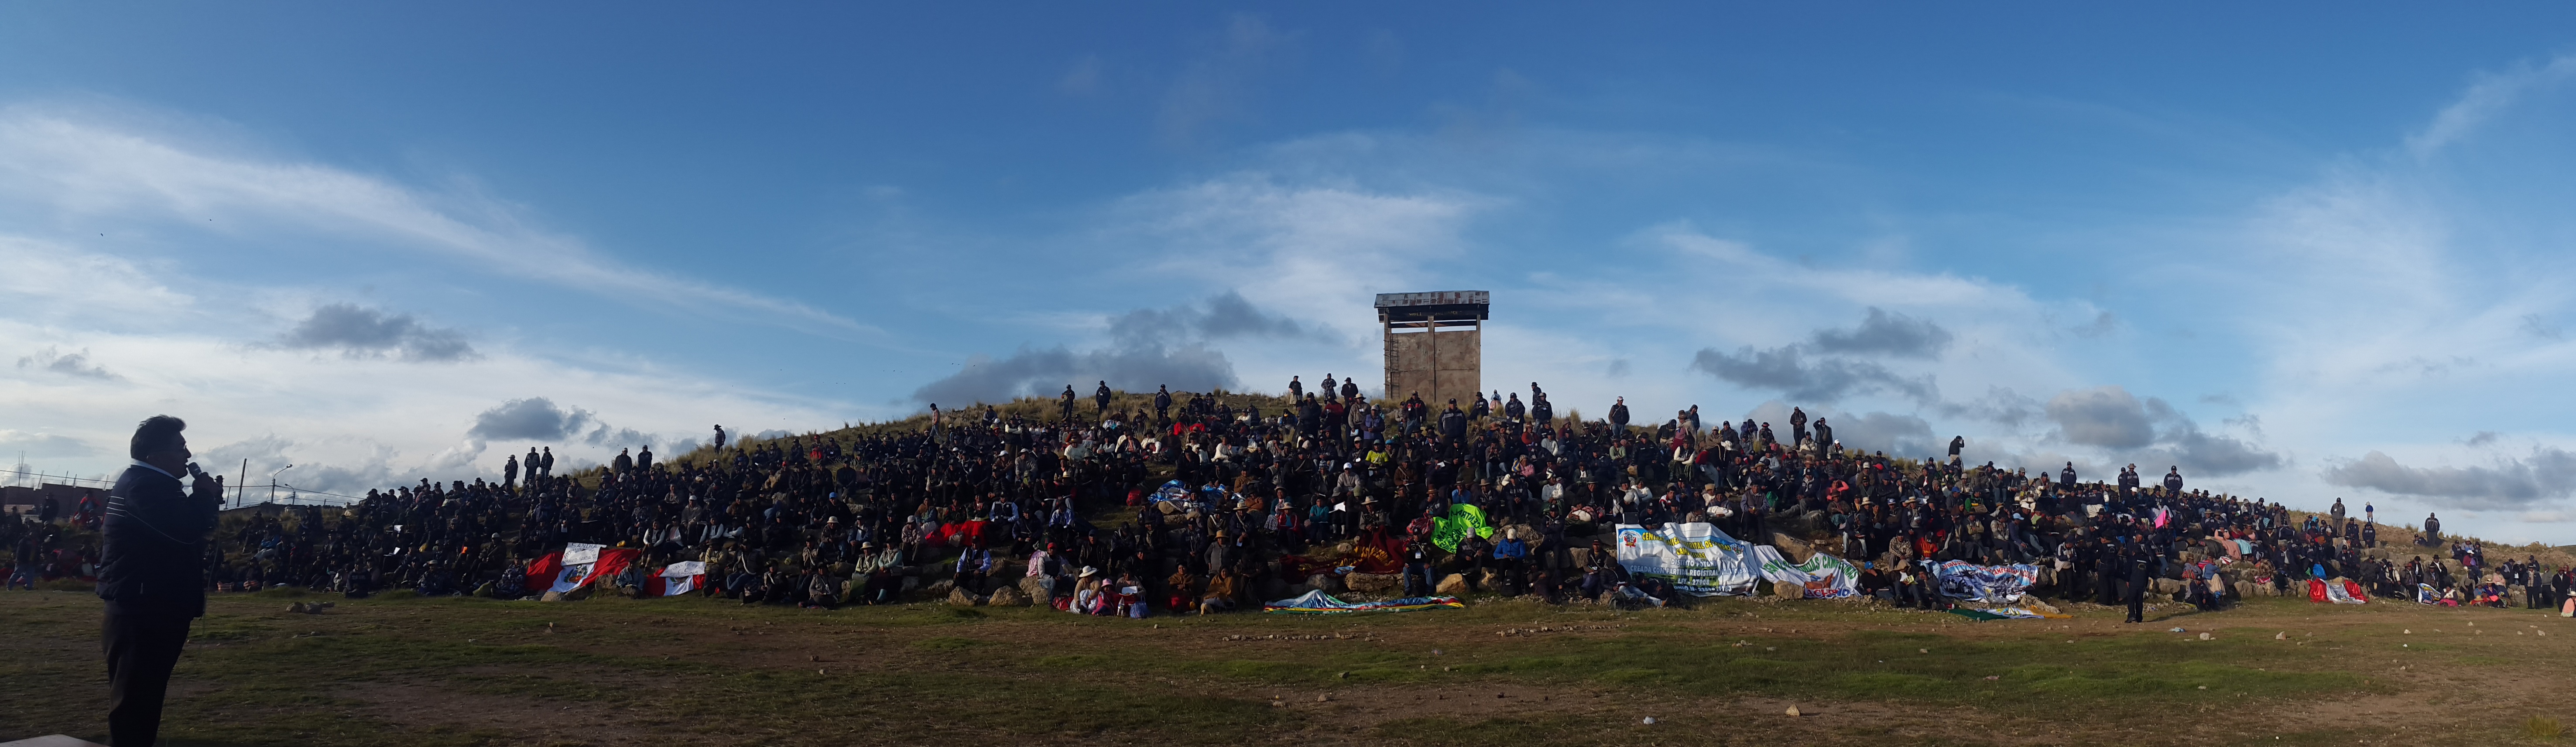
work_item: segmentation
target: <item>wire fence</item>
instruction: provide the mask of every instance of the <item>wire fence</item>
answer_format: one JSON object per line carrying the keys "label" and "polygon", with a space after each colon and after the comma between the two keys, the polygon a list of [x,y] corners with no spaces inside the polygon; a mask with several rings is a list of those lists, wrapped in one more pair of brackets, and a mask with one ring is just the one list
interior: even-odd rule
{"label": "wire fence", "polygon": [[[229,485],[225,510],[267,504],[298,506],[338,506],[363,500],[363,496],[352,496],[299,487],[273,479],[271,483],[258,485]],[[39,488],[48,484],[103,490],[113,487],[114,481],[15,469],[7,469],[0,472],[13,487]],[[33,480],[33,485],[20,484]]]}

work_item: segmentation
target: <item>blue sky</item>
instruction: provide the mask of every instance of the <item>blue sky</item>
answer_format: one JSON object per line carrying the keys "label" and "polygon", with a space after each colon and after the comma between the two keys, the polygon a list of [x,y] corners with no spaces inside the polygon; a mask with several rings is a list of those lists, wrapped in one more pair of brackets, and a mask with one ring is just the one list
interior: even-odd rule
{"label": "blue sky", "polygon": [[1275,389],[1288,377],[1375,371],[1370,293],[1473,288],[1495,292],[1488,386],[1541,381],[1563,405],[1595,413],[1622,394],[1652,413],[1697,403],[1714,419],[1778,418],[1789,403],[1836,418],[1847,443],[1912,455],[1964,433],[1975,458],[2008,465],[2182,466],[2193,484],[2317,507],[2341,495],[2411,521],[2429,510],[2498,539],[2565,542],[2576,463],[2557,382],[2576,362],[2569,344],[2576,61],[2567,8],[2532,3],[2445,14],[2406,5],[2235,7],[1624,5],[1605,8],[1200,4],[1016,7],[583,5],[399,7],[278,4],[221,7],[31,4],[0,6],[0,289],[21,300],[0,309],[0,454],[55,473],[111,472],[130,423],[160,410],[190,418],[201,453],[325,490],[484,473],[533,442],[596,460],[627,444],[684,447],[718,421],[738,431],[804,430],[1079,381]]}

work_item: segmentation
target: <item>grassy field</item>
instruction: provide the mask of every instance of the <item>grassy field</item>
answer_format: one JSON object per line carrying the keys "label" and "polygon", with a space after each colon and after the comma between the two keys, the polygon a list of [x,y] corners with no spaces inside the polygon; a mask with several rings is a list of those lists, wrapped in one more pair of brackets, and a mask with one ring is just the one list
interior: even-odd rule
{"label": "grassy field", "polygon": [[[542,604],[457,598],[345,601],[322,615],[286,613],[292,598],[274,593],[218,597],[181,663],[164,734],[172,744],[390,745],[1280,743],[1708,745],[2447,744],[2557,743],[2555,720],[2576,716],[2564,696],[2576,682],[2576,621],[2520,610],[2441,610],[2394,603],[2342,608],[2268,599],[2225,613],[2157,615],[2148,626],[2119,626],[2117,612],[2086,610],[2067,620],[1989,622],[1839,603],[1724,600],[1689,609],[1630,613],[1499,600],[1456,610],[1369,617],[1287,618],[1251,614],[1133,621],[1077,617],[1047,610],[918,606],[825,611],[743,607],[695,598]],[[104,693],[96,600],[78,592],[0,593],[0,739],[59,732],[101,740]]]}

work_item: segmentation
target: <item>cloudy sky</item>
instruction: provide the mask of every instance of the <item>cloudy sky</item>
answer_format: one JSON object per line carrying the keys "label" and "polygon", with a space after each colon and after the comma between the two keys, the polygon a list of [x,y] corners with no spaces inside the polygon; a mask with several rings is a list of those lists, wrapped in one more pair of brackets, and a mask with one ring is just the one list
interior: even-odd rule
{"label": "cloudy sky", "polygon": [[1682,4],[1499,12],[1489,5],[1209,4],[989,8],[589,5],[188,7],[55,3],[0,8],[0,456],[58,474],[117,470],[132,422],[159,411],[187,417],[204,464],[343,493],[398,480],[486,475],[534,443],[586,461],[632,446],[685,449],[719,422],[738,432],[813,429],[1090,382],[1253,389],[1376,370],[1371,293],[1455,289],[1492,290],[1488,386],[1542,382],[1562,406],[1596,415],[1623,394],[1645,415],[1697,403],[1713,420],[1825,413],[1851,445],[1918,456],[1963,433],[1974,459],[2109,475],[2118,465],[2181,466],[2191,484],[2318,507],[2341,495],[2406,521],[2430,512],[2495,539],[2576,542],[2575,402],[2556,387],[2576,366],[2576,210],[2576,10],[2537,3],[2452,12],[2402,4],[2105,10],[2042,4],[1960,8]]}

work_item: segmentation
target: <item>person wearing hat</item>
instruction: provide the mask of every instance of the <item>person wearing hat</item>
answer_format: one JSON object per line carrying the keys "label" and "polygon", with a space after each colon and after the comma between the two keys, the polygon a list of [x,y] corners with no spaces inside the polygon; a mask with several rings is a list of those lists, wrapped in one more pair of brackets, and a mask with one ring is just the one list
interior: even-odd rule
{"label": "person wearing hat", "polygon": [[1085,566],[1077,573],[1075,590],[1070,599],[1068,610],[1077,614],[1099,614],[1099,607],[1102,601],[1099,574],[1099,569],[1093,566]]}
{"label": "person wearing hat", "polygon": [[1199,613],[1203,616],[1214,612],[1232,609],[1236,604],[1236,598],[1240,589],[1240,579],[1230,567],[1213,572],[1200,598]]}

